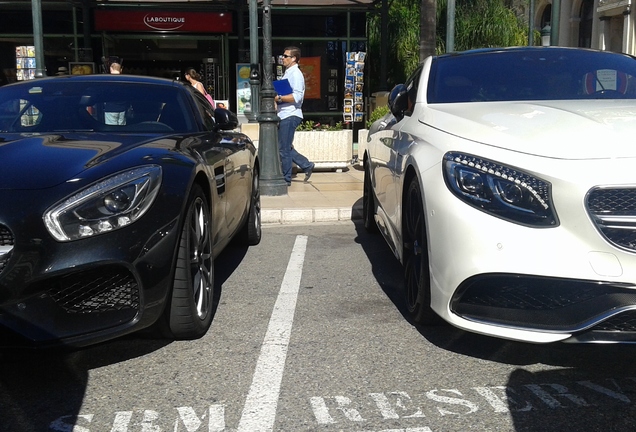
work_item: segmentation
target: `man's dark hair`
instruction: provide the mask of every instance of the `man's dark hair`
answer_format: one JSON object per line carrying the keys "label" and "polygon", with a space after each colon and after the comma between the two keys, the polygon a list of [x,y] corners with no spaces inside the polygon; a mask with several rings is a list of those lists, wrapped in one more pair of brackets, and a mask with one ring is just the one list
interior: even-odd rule
{"label": "man's dark hair", "polygon": [[294,56],[296,60],[296,63],[299,63],[301,58],[301,49],[295,46],[289,46],[284,49],[284,51],[289,51],[290,53],[290,55]]}

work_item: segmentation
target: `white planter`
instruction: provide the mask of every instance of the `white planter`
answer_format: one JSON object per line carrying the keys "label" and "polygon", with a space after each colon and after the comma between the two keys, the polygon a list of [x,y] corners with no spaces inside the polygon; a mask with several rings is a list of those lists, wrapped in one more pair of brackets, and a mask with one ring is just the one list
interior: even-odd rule
{"label": "white planter", "polygon": [[345,168],[349,166],[353,158],[353,130],[342,130],[338,131],[296,131],[294,137],[293,145],[296,150],[307,158],[316,165],[316,168],[328,168],[332,169]]}

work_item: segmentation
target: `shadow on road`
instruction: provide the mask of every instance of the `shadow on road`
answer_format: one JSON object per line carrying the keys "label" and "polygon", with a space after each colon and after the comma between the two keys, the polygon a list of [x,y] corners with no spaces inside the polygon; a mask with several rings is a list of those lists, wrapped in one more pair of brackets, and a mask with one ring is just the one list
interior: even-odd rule
{"label": "shadow on road", "polygon": [[166,340],[140,339],[133,335],[83,349],[72,350],[50,349],[39,351],[23,351],[1,352],[0,357],[0,429],[8,431],[71,431],[81,408],[90,371],[97,368],[142,356],[160,349],[171,342]]}
{"label": "shadow on road", "polygon": [[624,371],[636,372],[636,364],[630,354],[636,354],[636,345],[581,345],[557,344],[540,345],[515,342],[466,332],[445,323],[433,326],[422,326],[414,324],[409,317],[403,298],[403,278],[402,267],[380,235],[374,235],[367,233],[361,221],[355,223],[357,235],[356,240],[363,248],[372,266],[374,276],[382,289],[398,310],[428,341],[441,348],[460,354],[492,361],[516,365],[530,365],[539,363],[558,366],[583,368],[591,372],[599,369],[597,361],[602,361],[604,365],[610,365]]}
{"label": "shadow on road", "polygon": [[[62,431],[83,430],[72,426],[86,424],[90,419],[78,419],[88,383],[90,371],[105,366],[122,362],[155,352],[170,344],[170,340],[150,337],[147,333],[136,333],[131,335],[90,347],[72,350],[67,349],[27,350],[12,349],[0,351],[0,430],[15,432]],[[220,298],[222,285],[235,270],[247,252],[247,248],[231,245],[215,262],[215,282],[218,295],[215,301],[215,310]]]}
{"label": "shadow on road", "polygon": [[[505,407],[512,417],[515,432],[543,431],[547,432],[574,431],[624,432],[636,430],[636,382],[633,377],[634,366],[629,364],[629,358],[633,359],[634,349],[609,348],[605,351],[601,348],[588,346],[582,350],[570,346],[567,353],[563,351],[563,358],[569,357],[568,367],[551,370],[533,371],[520,368],[514,370],[509,375],[502,401],[506,402]],[[593,362],[598,362],[595,367],[590,367]]]}
{"label": "shadow on road", "polygon": [[[362,246],[372,266],[373,273],[381,288],[405,319],[411,323],[427,341],[439,348],[467,357],[513,366],[504,386],[494,384],[481,390],[488,398],[496,415],[511,416],[515,432],[533,432],[537,431],[554,432],[565,430],[608,431],[635,431],[636,425],[636,345],[576,345],[557,343],[543,345],[515,342],[466,332],[445,323],[434,326],[416,326],[409,318],[403,298],[403,279],[402,268],[380,235],[369,235],[360,221],[355,224],[357,233],[356,242]],[[469,373],[480,373],[476,370]]]}

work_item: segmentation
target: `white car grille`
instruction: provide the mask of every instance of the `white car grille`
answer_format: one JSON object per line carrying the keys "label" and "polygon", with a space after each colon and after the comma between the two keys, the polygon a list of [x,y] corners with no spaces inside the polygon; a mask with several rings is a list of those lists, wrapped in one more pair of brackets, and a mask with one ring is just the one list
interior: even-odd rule
{"label": "white car grille", "polygon": [[586,201],[587,210],[596,226],[602,235],[611,243],[621,248],[636,252],[636,188],[622,188],[600,187],[592,190],[588,193]]}

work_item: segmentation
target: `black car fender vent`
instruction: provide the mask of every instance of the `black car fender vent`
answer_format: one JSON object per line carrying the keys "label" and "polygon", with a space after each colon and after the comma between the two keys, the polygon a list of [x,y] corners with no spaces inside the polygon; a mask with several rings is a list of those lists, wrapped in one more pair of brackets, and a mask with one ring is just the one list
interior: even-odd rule
{"label": "black car fender vent", "polygon": [[133,276],[128,270],[118,267],[109,267],[75,274],[61,278],[55,286],[48,290],[49,295],[67,312],[84,314],[131,309],[138,310],[140,302],[138,284]]}
{"label": "black car fender vent", "polygon": [[12,254],[12,252],[15,240],[12,233],[6,226],[0,225],[0,273],[3,271]]}
{"label": "black car fender vent", "polygon": [[499,274],[486,274],[473,277],[463,282],[451,300],[451,309],[455,314],[470,320],[510,327],[560,332],[570,332],[579,331],[601,322],[617,309],[636,307],[636,286],[625,284],[616,284],[585,280],[565,279],[523,275]]}
{"label": "black car fender vent", "polygon": [[224,166],[218,166],[214,168],[214,172],[217,191],[217,194],[220,196],[224,194],[225,192],[226,182],[226,178]]}

